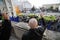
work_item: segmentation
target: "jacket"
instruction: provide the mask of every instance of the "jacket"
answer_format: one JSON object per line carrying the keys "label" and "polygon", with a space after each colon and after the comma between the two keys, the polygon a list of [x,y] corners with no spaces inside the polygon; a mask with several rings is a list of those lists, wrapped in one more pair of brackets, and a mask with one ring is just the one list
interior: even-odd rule
{"label": "jacket", "polygon": [[0,40],[9,40],[11,33],[12,25],[11,27],[11,22],[8,20],[4,20],[2,23],[2,27],[0,29]]}

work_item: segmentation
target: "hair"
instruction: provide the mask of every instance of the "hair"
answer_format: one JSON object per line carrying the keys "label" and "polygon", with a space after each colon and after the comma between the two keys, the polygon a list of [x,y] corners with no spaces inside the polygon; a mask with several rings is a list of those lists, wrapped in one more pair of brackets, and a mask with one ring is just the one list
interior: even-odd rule
{"label": "hair", "polygon": [[33,23],[33,22],[37,23],[37,20],[34,18],[33,18],[29,20],[29,23]]}
{"label": "hair", "polygon": [[33,28],[37,27],[38,23],[36,19],[34,18],[33,18],[29,20],[29,25],[32,29]]}

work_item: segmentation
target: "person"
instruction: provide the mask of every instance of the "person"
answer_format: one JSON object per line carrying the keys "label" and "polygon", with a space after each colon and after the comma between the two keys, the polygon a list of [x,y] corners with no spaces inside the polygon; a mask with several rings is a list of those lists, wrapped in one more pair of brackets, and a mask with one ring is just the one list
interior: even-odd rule
{"label": "person", "polygon": [[28,25],[29,23],[30,28],[28,32],[24,33],[22,37],[22,40],[42,40],[43,34],[46,28],[44,20],[42,16],[41,14],[41,16],[42,18],[40,19],[44,21],[42,21],[44,26],[42,27],[38,27],[38,23],[36,19],[34,18],[30,19]]}
{"label": "person", "polygon": [[0,40],[9,40],[11,34],[11,30],[12,28],[11,23],[9,19],[7,14],[5,13],[2,14],[2,15],[4,19],[2,23],[2,25],[0,29]]}

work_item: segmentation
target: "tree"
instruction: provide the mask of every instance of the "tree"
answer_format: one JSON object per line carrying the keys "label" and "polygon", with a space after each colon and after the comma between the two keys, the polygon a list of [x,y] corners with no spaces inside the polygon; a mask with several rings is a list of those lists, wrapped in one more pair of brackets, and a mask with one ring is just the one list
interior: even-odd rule
{"label": "tree", "polygon": [[59,11],[57,6],[56,8],[56,12],[58,12]]}
{"label": "tree", "polygon": [[51,12],[53,10],[53,6],[51,6],[50,8]]}
{"label": "tree", "polygon": [[36,10],[34,6],[33,6],[31,10],[34,12]]}

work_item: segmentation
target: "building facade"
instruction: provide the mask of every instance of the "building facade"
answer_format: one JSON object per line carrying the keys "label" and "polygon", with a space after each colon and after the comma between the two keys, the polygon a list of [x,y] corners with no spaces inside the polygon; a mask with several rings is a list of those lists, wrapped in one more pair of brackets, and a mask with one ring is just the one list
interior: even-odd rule
{"label": "building facade", "polygon": [[58,7],[59,9],[60,3],[56,3],[58,4],[44,4],[43,7],[49,9],[47,8],[53,7],[53,9],[54,9]]}

